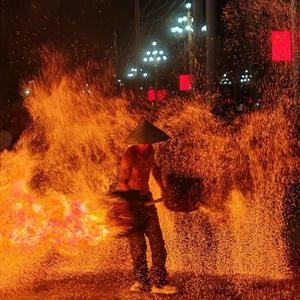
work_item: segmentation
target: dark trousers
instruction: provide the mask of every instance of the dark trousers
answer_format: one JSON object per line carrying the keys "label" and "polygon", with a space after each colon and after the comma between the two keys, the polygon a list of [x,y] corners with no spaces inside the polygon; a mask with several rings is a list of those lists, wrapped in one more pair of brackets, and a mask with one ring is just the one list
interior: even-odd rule
{"label": "dark trousers", "polygon": [[147,263],[146,256],[146,246],[145,235],[148,237],[152,256],[152,266],[150,274],[151,284],[158,286],[162,286],[166,284],[167,278],[167,273],[165,265],[167,255],[163,238],[160,226],[156,207],[153,205],[147,207],[142,205],[134,208],[136,217],[138,221],[137,225],[133,229],[128,235],[131,256],[133,261],[133,264],[135,280],[147,285],[149,284]]}

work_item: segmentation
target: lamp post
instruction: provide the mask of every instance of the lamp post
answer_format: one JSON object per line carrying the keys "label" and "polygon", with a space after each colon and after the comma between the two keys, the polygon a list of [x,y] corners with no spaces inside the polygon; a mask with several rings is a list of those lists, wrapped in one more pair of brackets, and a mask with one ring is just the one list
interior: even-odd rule
{"label": "lamp post", "polygon": [[158,83],[158,66],[163,63],[167,61],[168,59],[167,55],[166,55],[165,51],[160,48],[159,47],[157,42],[155,41],[153,41],[150,48],[145,51],[145,55],[143,58],[143,60],[144,64],[148,64],[153,66],[154,67],[155,79],[155,88],[157,91]]}
{"label": "lamp post", "polygon": [[[190,3],[186,3],[185,5],[186,11],[186,15],[182,16],[177,19],[177,25],[171,28],[171,32],[175,34],[179,37],[181,37],[187,35],[187,44],[189,59],[189,70],[190,78],[192,81],[193,67],[193,33],[194,29],[193,28],[193,24],[194,20],[192,16],[192,4]],[[192,85],[192,90],[193,88],[193,83]]]}
{"label": "lamp post", "polygon": [[[142,89],[143,81],[144,81],[149,78],[149,73],[144,70],[141,68],[134,67],[130,67],[126,75],[127,79],[132,81],[135,80],[135,85],[137,81],[138,87],[140,89]],[[120,80],[119,84],[121,82]]]}

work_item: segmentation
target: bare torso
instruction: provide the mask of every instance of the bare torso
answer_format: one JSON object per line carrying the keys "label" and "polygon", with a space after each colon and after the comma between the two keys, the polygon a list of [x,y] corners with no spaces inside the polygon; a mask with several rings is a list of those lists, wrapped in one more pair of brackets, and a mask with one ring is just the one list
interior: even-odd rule
{"label": "bare torso", "polygon": [[154,153],[154,149],[151,144],[148,149],[143,152],[139,151],[138,146],[132,146],[128,148],[123,158],[121,163],[119,183],[119,190],[123,191],[134,190],[140,190],[141,195],[149,193],[149,183],[148,185],[151,169],[155,166]]}

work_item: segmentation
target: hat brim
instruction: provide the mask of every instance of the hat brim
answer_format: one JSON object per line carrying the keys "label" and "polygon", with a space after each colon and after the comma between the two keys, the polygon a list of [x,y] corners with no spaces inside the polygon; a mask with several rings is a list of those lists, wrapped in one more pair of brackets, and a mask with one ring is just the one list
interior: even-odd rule
{"label": "hat brim", "polygon": [[166,133],[152,124],[146,120],[143,120],[129,135],[126,139],[124,143],[132,145],[139,144],[153,144],[169,140],[170,138]]}

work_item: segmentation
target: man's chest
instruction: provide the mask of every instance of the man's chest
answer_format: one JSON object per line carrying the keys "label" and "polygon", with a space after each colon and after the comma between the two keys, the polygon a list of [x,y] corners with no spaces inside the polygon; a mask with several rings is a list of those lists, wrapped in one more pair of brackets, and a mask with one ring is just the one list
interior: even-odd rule
{"label": "man's chest", "polygon": [[133,166],[133,170],[140,172],[145,172],[150,171],[154,164],[154,155],[151,153],[150,153],[146,155],[137,154],[134,160]]}

